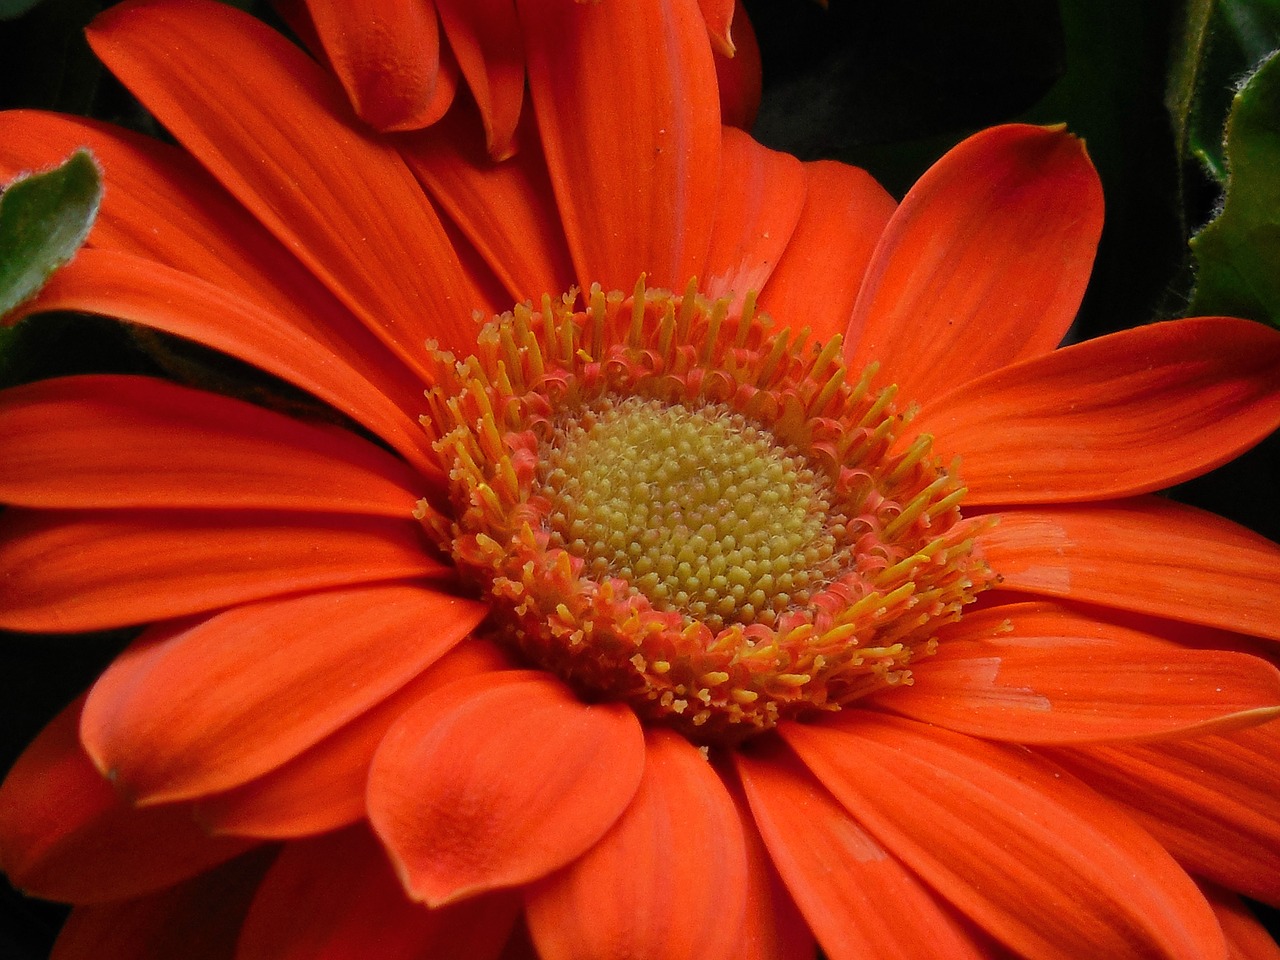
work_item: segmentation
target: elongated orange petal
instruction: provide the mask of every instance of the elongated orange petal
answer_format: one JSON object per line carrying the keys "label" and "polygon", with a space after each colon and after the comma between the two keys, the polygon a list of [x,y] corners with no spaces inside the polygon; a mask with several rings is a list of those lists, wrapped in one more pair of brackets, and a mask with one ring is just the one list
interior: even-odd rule
{"label": "elongated orange petal", "polygon": [[[750,130],[757,116],[762,94],[762,68],[760,51],[755,33],[741,1],[736,0],[732,20],[728,33],[734,52],[732,57],[717,55],[714,59],[717,82],[719,88],[722,123],[745,130]],[[724,0],[708,0],[714,3],[722,3]]]}
{"label": "elongated orange petal", "polygon": [[557,869],[590,847],[613,823],[636,791],[644,761],[642,734],[634,714],[623,704],[584,705],[563,685],[544,673],[509,671],[456,682],[405,713],[387,733],[374,758],[368,789],[369,815],[411,895],[433,907],[490,890],[526,883]]}
{"label": "elongated orange petal", "polygon": [[401,715],[426,695],[455,680],[482,672],[512,668],[504,655],[493,645],[470,637],[459,644],[400,689],[297,756],[260,777],[228,791],[200,799],[195,806],[197,818],[210,832],[273,839],[314,835],[353,823],[366,815],[366,789],[370,764],[383,736]]}
{"label": "elongated orange petal", "polygon": [[1227,939],[1231,960],[1280,960],[1280,946],[1269,931],[1238,896],[1213,884],[1202,882],[1200,886],[1215,913]]}
{"label": "elongated orange petal", "polygon": [[805,205],[790,242],[760,295],[759,305],[784,326],[797,330],[809,325],[816,339],[825,342],[845,333],[870,257],[897,204],[890,195],[864,170],[833,161],[816,161],[803,164],[807,180]]}
{"label": "elongated orange petal", "polygon": [[943,458],[962,455],[967,504],[1036,503],[1102,499],[1156,490],[1203,473],[1234,458],[1280,426],[1280,333],[1259,323],[1223,318],[1199,318],[1148,325],[1079,344],[979,377],[926,406],[911,426],[934,436]]}
{"label": "elongated orange petal", "polygon": [[406,897],[384,853],[366,827],[360,826],[287,846],[265,877],[244,924],[236,960],[359,960],[376,956],[378,960],[419,960],[426,957],[490,960],[498,956],[519,910],[517,898],[492,896],[432,911]]}
{"label": "elongated orange petal", "polygon": [[329,62],[342,83],[355,110],[363,120],[379,130],[413,129],[421,124],[431,105],[440,64],[439,22],[431,0],[366,0],[357,5],[339,0],[305,0],[311,20]]}
{"label": "elongated orange petal", "polygon": [[728,57],[734,55],[734,47],[731,31],[735,9],[735,0],[699,0],[699,6],[706,24],[707,33],[717,54]]}
{"label": "elongated orange petal", "polygon": [[828,789],[882,845],[981,926],[1017,952],[1038,958],[1154,955],[1222,959],[1227,955],[1221,931],[1201,893],[1162,847],[1110,803],[1067,774],[1012,747],[989,743],[911,721],[858,711],[814,725],[784,724],[779,731]]}
{"label": "elongated orange petal", "polygon": [[972,941],[927,887],[860,827],[850,815],[783,746],[777,743],[735,752],[734,759],[758,827],[774,863],[831,960],[896,960],[945,958],[982,958]]}
{"label": "elongated orange petal", "polygon": [[[354,373],[352,395],[369,384],[415,415],[421,398],[421,383],[274,237],[184,152],[170,145],[83,118],[31,111],[0,112],[0,181],[26,170],[48,168],[79,147],[87,145],[104,169],[104,198],[88,246],[153,261],[212,284],[271,313],[277,325],[288,327],[271,338],[278,344],[290,339],[316,342],[342,360],[331,377]],[[273,372],[292,355],[287,353],[271,367]],[[237,318],[229,316],[225,325],[234,329]]]}
{"label": "elongated orange petal", "polygon": [[1275,763],[1280,744],[1280,724],[1274,723],[1221,736],[1214,735],[1163,743],[1043,750],[1124,808],[1127,813],[1157,838],[1187,869],[1257,899],[1280,907],[1280,780]]}
{"label": "elongated orange petal", "polygon": [[762,839],[741,786],[731,780],[727,784],[741,818],[747,862],[746,904],[741,944],[733,955],[740,960],[813,960],[816,948],[815,938],[779,874]]}
{"label": "elongated orange petal", "polygon": [[1229,729],[1259,723],[1280,714],[1280,670],[1264,659],[1237,652],[1189,649],[1137,630],[1102,622],[1072,610],[1049,604],[1014,604],[977,611],[945,630],[937,655],[913,663],[915,684],[889,689],[870,698],[891,711],[979,737],[1025,743],[1061,743],[1152,738]]}
{"label": "elongated orange petal", "polygon": [[710,297],[731,296],[731,311],[740,310],[747,293],[761,291],[792,236],[804,205],[807,185],[802,164],[792,156],[765,148],[745,133],[727,126],[723,131],[720,188],[701,291]]}
{"label": "elongated orange petal", "polygon": [[854,310],[844,356],[857,371],[876,360],[881,364],[882,382],[898,384],[903,398],[924,403],[973,378],[1010,363],[1049,352],[1061,341],[1072,321],[1087,283],[1102,225],[1103,204],[1100,183],[1080,141],[1058,129],[1010,125],[983,130],[951,150],[928,171],[902,201],[879,243]]}
{"label": "elongated orange petal", "polygon": [[0,628],[41,632],[79,632],[177,617],[282,594],[344,585],[448,575],[448,568],[427,554],[412,520],[303,514],[271,514],[255,511],[68,510],[52,512],[9,508],[0,515],[0,587]]}
{"label": "elongated orange petal", "polygon": [[129,806],[97,771],[79,743],[78,728],[84,697],[62,711],[22,754],[0,788],[0,867],[14,886],[34,896],[83,904],[127,899],[169,886],[244,852],[256,842],[233,838],[212,838],[195,822],[190,805],[169,805],[140,810]]}
{"label": "elongated orange petal", "polygon": [[111,251],[82,249],[71,263],[56,273],[38,295],[15,312],[18,317],[42,311],[73,310],[117,317],[195,340],[256,365],[311,392],[372,429],[429,476],[434,469],[424,455],[422,432],[404,411],[394,405],[347,365],[343,356],[250,301],[191,276],[143,258]]}
{"label": "elongated orange petal", "polygon": [[696,747],[671,730],[647,729],[645,771],[634,799],[608,833],[590,851],[563,870],[529,889],[527,897],[527,920],[541,960],[626,960],[638,957],[661,957],[665,960],[727,960],[737,956],[746,898],[746,860],[741,822],[726,786]]}
{"label": "elongated orange petal", "polygon": [[387,452],[348,432],[311,426],[246,403],[144,377],[82,376],[33,383],[0,393],[0,502],[28,506],[63,507],[248,507],[375,514],[402,518],[412,513],[422,481]]}
{"label": "elongated orange petal", "polygon": [[469,633],[485,615],[485,606],[418,586],[396,584],[364,587],[269,600],[232,609],[187,628],[157,628],[143,635],[112,663],[92,688],[82,719],[81,738],[93,761],[128,795],[143,804],[188,799],[235,786],[282,764],[399,689]]}
{"label": "elongated orange petal", "polygon": [[489,161],[476,135],[468,129],[469,116],[456,110],[438,124],[399,142],[402,155],[425,187],[463,231],[508,290],[514,302],[530,300],[537,304],[544,294],[557,295],[573,284],[573,269],[546,168],[537,144],[531,117],[521,128],[523,148],[501,164]]}
{"label": "elongated orange petal", "polygon": [[472,310],[490,307],[465,274],[435,213],[392,146],[347,122],[348,108],[321,69],[279,34],[227,5],[199,0],[156,0],[110,8],[93,22],[88,35],[95,52],[194,155],[413,370],[424,371],[421,342],[432,337],[458,349],[473,343]]}
{"label": "elongated orange petal", "polygon": [[[417,15],[424,21],[429,43],[423,48],[408,54],[409,60],[418,59],[420,67],[433,73],[430,89],[413,92],[405,85],[402,89],[368,90],[372,100],[382,99],[380,106],[388,117],[398,112],[403,119],[398,124],[393,122],[384,130],[393,131],[412,130],[432,125],[443,117],[453,102],[458,87],[458,69],[456,61],[448,47],[439,41],[439,25],[432,10],[429,21],[425,13]],[[272,7],[302,44],[315,58],[335,72],[335,68],[309,9],[312,0],[274,0]],[[414,41],[412,35],[407,32],[382,47],[384,52],[390,52],[400,45]],[[361,37],[366,52],[376,56],[379,47],[377,37]],[[351,16],[353,11],[330,11],[325,14],[331,20]],[[432,0],[403,0],[415,4],[424,10],[432,6]],[[387,63],[385,71],[392,75],[407,64]],[[333,44],[339,48],[343,46],[343,38],[333,38]],[[328,30],[341,29],[341,24],[331,23]],[[369,75],[379,68],[369,65]],[[365,121],[376,127],[371,118],[365,116]],[[410,10],[408,17],[411,21],[416,15]]]}
{"label": "elongated orange petal", "polygon": [[525,85],[525,66],[521,42],[521,30],[514,0],[435,0],[448,41],[483,119],[487,152],[495,160],[506,160],[514,153],[513,138],[520,117]]}
{"label": "elongated orange petal", "polygon": [[1002,510],[1000,524],[980,536],[986,558],[1008,589],[1070,598],[1280,640],[1280,547],[1244,528],[1209,513],[1153,497],[1140,497],[1120,503]]}
{"label": "elongated orange petal", "polygon": [[145,897],[75,908],[62,928],[49,960],[156,960],[179,956],[186,960],[226,960],[233,956],[240,928],[263,873],[273,855],[264,849],[244,856],[184,882]]}
{"label": "elongated orange petal", "polygon": [[524,31],[531,94],[560,211],[580,282],[586,290],[595,281],[607,289],[631,290],[640,274],[647,272],[650,286],[683,289],[689,278],[702,273],[713,217],[721,133],[712,55],[696,0],[636,0],[626,3],[575,4],[554,0],[517,0]]}

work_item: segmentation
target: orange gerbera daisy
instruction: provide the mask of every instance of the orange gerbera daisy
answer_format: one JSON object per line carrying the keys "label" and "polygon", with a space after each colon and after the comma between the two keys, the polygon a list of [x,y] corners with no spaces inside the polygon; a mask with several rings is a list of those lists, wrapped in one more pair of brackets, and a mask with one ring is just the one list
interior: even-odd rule
{"label": "orange gerbera daisy", "polygon": [[369,135],[324,71],[258,22],[212,1],[156,0],[113,7],[90,29],[93,47],[190,154],[87,121],[30,112],[0,116],[0,158],[6,177],[88,144],[108,173],[103,208],[87,247],[27,308],[103,312],[204,342],[305,388],[346,416],[349,430],[144,377],[86,376],[28,384],[0,397],[0,626],[35,632],[153,623],[26,751],[0,790],[0,861],[17,886],[76,904],[56,957],[350,958],[368,956],[758,958],[991,956],[1224,958],[1266,938],[1232,891],[1280,904],[1277,738],[1280,548],[1223,520],[1148,494],[1232,458],[1280,423],[1280,332],[1236,319],[1163,322],[1057,350],[1082,295],[1102,221],[1101,189],[1080,143],[1059,129],[1001,126],[961,143],[896,204],[860,170],[773,153],[719,121],[711,55],[694,0],[578,4],[520,0],[536,128],[513,162],[490,165],[481,144],[434,129],[398,139]]}
{"label": "orange gerbera daisy", "polygon": [[[381,0],[352,3],[347,0],[284,0],[276,5],[314,50],[322,52],[339,78],[357,114],[381,131],[417,130],[437,122],[454,102],[460,73],[467,83],[483,123],[488,150],[495,159],[507,158],[515,150],[514,138],[522,109],[526,76],[519,17],[531,15],[514,0]],[[760,93],[760,60],[755,38],[740,0],[699,0],[725,101],[724,122],[747,128],[758,106]]]}

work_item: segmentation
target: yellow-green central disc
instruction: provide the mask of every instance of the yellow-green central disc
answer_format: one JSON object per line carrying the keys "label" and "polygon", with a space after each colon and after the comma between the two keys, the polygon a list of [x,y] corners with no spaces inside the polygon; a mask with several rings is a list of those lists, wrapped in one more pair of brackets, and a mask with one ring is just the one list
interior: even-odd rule
{"label": "yellow-green central disc", "polygon": [[846,520],[829,514],[832,499],[828,477],[814,470],[804,458],[780,446],[770,432],[720,404],[694,406],[630,397],[604,400],[561,421],[541,453],[541,467],[534,491],[552,502],[549,518],[553,544],[585,560],[589,576],[623,578],[660,610],[679,612],[716,630],[729,623],[770,625],[788,608],[805,603],[811,594],[839,575],[838,533]]}

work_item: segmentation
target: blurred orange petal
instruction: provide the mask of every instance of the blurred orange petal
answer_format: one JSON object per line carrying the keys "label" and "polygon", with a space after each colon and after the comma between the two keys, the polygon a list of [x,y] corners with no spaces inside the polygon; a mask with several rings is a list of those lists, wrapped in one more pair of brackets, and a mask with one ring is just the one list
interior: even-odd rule
{"label": "blurred orange petal", "polygon": [[[406,896],[383,852],[364,825],[289,845],[267,873],[249,910],[235,956],[237,960],[358,960],[370,957],[372,947],[378,960],[418,960],[427,956],[493,960],[499,955],[519,908],[518,900],[511,896],[492,896],[437,910],[426,910]],[[331,869],[336,862],[342,864],[342,870]]]}
{"label": "blurred orange petal", "polygon": [[978,737],[1030,744],[1161,738],[1226,730],[1261,723],[1280,714],[1280,670],[1263,658],[1230,651],[1189,649],[1137,630],[1100,622],[1096,617],[1048,604],[1012,604],[973,612],[947,630],[937,654],[915,666],[912,685],[888,689],[870,698],[888,710]]}
{"label": "blurred orange petal", "polygon": [[1212,514],[1155,497],[1141,497],[1115,503],[1017,508],[1002,511],[998,525],[981,536],[987,561],[1001,573],[1003,589],[1069,598],[1280,640],[1280,622],[1274,614],[1280,607],[1280,547],[1255,533]]}
{"label": "blurred orange petal", "polygon": [[141,810],[128,805],[94,766],[78,741],[78,730],[83,697],[57,715],[19,758],[0,787],[0,865],[14,885],[30,895],[85,904],[103,903],[147,894],[190,878],[251,848],[255,841],[232,838],[212,838],[197,824],[189,805],[170,805]]}
{"label": "blurred orange petal", "polygon": [[[703,271],[715,207],[715,179],[704,172],[719,169],[721,130],[712,56],[696,0],[634,0],[625,11],[617,3],[573,4],[555,0],[518,0],[525,36],[531,94],[560,213],[582,289],[597,281],[606,289],[630,290],[642,272],[651,285],[679,289]],[[608,70],[596,69],[596,53],[609,50]]]}
{"label": "blurred orange petal", "polygon": [[734,757],[757,824],[774,863],[831,960],[862,960],[873,957],[897,960],[947,958],[980,960],[982,954],[930,889],[871,837],[782,745],[778,744],[741,752]]}
{"label": "blurred orange petal", "polygon": [[1104,499],[1153,491],[1199,475],[1236,457],[1280,427],[1280,333],[1257,322],[1220,318],[1201,318],[1153,324],[1079,343],[972,380],[926,406],[912,426],[936,437],[942,455],[962,452],[967,504],[1037,503]]}
{"label": "blurred orange petal", "polygon": [[856,372],[873,361],[880,363],[883,382],[898,384],[903,396],[924,403],[973,378],[1013,362],[1047,353],[1057,346],[1074,319],[1089,276],[1102,224],[1102,187],[1081,142],[1054,128],[1008,125],[981,132],[952,149],[921,178],[899,205],[878,244],[853,313],[844,357]]}
{"label": "blurred orange petal", "polygon": [[409,894],[433,907],[495,889],[527,883],[552,872],[588,850],[609,829],[635,793],[644,763],[641,729],[633,713],[620,704],[582,705],[564,685],[546,675],[524,671],[511,671],[457,681],[414,706],[388,731],[374,758],[368,786],[369,817],[388,848]]}
{"label": "blurred orange petal", "polygon": [[817,777],[874,837],[941,894],[1014,951],[1039,957],[1123,956],[1133,952],[1207,958],[1226,958],[1223,935],[1201,893],[1158,843],[1086,786],[1021,751],[909,721],[865,713],[839,717],[823,725],[786,724],[780,731]]}
{"label": "blurred orange petal", "polygon": [[673,732],[652,727],[646,734],[646,758],[643,778],[631,804],[601,841],[570,866],[533,886],[527,896],[528,920],[534,943],[542,960],[574,960],[585,956],[605,960],[660,956],[667,960],[728,960],[736,956],[746,902],[747,864],[740,819],[727,789],[697,748]]}
{"label": "blurred orange petal", "polygon": [[239,606],[191,626],[154,628],[134,642],[102,675],[91,690],[81,721],[81,739],[95,763],[129,798],[144,804],[183,800],[235,786],[284,763],[404,685],[466,636],[487,613],[483,605],[414,585],[389,584],[306,594]]}

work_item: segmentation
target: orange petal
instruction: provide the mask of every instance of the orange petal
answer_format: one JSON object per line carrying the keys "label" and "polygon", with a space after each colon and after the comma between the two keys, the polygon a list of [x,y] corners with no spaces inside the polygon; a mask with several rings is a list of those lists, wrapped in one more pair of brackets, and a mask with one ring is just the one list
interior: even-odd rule
{"label": "orange petal", "polygon": [[747,293],[761,291],[792,236],[805,202],[806,182],[803,165],[792,156],[765,148],[744,132],[727,126],[723,131],[719,195],[701,291],[711,297],[731,296],[731,313],[739,312]]}
{"label": "orange petal", "polygon": [[994,372],[966,384],[925,406],[911,428],[934,435],[943,458],[962,455],[967,504],[1035,503],[1101,499],[1151,491],[1197,476],[1234,458],[1280,426],[1280,332],[1255,322],[1220,318],[1196,318],[1148,325],[1075,345]]}
{"label": "orange petal", "polygon": [[[342,359],[340,370],[358,371],[364,382],[395,398],[402,408],[417,413],[421,396],[421,379],[414,377],[301,264],[187,154],[167,144],[87,119],[30,111],[0,113],[0,181],[22,171],[52,166],[77,147],[88,146],[104,169],[104,199],[90,236],[89,247],[132,255],[198,278],[272,313],[275,324],[287,326],[294,338],[314,341]],[[285,333],[275,333],[276,341],[288,339]]]}
{"label": "orange petal", "polygon": [[[458,87],[458,66],[448,47],[439,42],[439,26],[433,9],[429,16],[408,11],[408,20],[421,19],[431,40],[430,46],[408,51],[408,60],[420,58],[422,67],[431,72],[430,89],[413,92],[407,84],[401,84],[400,89],[366,90],[370,101],[381,99],[381,104],[369,103],[374,108],[380,107],[390,116],[398,113],[403,119],[398,123],[392,122],[383,129],[389,131],[412,130],[432,125],[443,117],[453,102]],[[333,62],[320,35],[309,7],[313,0],[274,0],[272,7],[305,48],[319,61],[335,71]],[[415,41],[413,33],[408,31],[382,47],[383,52]],[[379,51],[377,37],[365,37],[361,40],[375,57]],[[349,10],[326,11],[327,18],[350,16]],[[386,65],[389,72],[403,69],[405,63]],[[433,0],[405,0],[419,3],[431,8]],[[344,41],[340,36],[331,41],[340,50]],[[329,30],[342,30],[342,23],[330,23]],[[365,121],[377,127],[368,116]]]}
{"label": "orange petal", "polygon": [[435,0],[448,41],[483,119],[487,151],[494,160],[506,160],[514,153],[513,140],[523,101],[525,81],[525,67],[521,42],[521,30],[514,0]]}
{"label": "orange petal", "polygon": [[258,778],[226,792],[203,798],[196,803],[196,818],[213,833],[256,837],[265,839],[288,838],[317,834],[353,823],[366,815],[366,788],[371,761],[386,732],[404,712],[429,693],[464,676],[512,667],[505,657],[494,645],[472,638],[464,641],[398,690],[302,753]]}
{"label": "orange petal", "polygon": [[525,33],[530,88],[557,200],[577,272],[585,290],[595,281],[607,289],[631,290],[640,274],[647,272],[650,286],[683,289],[690,277],[701,274],[710,235],[715,199],[721,135],[713,64],[704,22],[694,0],[633,0],[627,3],[570,4],[559,0],[517,0]]}
{"label": "orange petal", "polygon": [[1112,624],[1051,604],[1013,604],[979,610],[944,630],[937,654],[913,663],[914,684],[885,690],[871,699],[891,711],[978,737],[1024,743],[1061,743],[1165,737],[1193,732],[1221,731],[1262,722],[1280,714],[1280,670],[1264,659],[1230,651],[1188,649],[1148,633]]}
{"label": "orange petal", "polygon": [[77,737],[83,697],[61,712],[20,756],[0,788],[0,867],[14,886],[33,896],[82,904],[128,899],[174,884],[244,852],[255,842],[232,838],[211,838],[197,825],[189,805],[168,805],[138,810],[126,804],[92,765]]}
{"label": "orange petal", "polygon": [[873,249],[897,205],[891,196],[864,170],[834,161],[817,161],[803,164],[808,183],[805,204],[789,244],[759,298],[760,307],[771,314],[780,325],[797,330],[809,325],[817,341],[828,342],[835,336],[844,334]]}
{"label": "orange petal", "polygon": [[514,897],[487,897],[431,911],[406,897],[385,855],[365,826],[287,845],[263,881],[246,920],[235,960],[368,960],[420,960],[425,957],[491,960],[499,955],[519,909]]}
{"label": "orange petal", "polygon": [[372,514],[402,518],[412,513],[422,482],[399,461],[376,446],[348,432],[308,425],[246,403],[144,377],[82,376],[37,382],[0,393],[0,501],[15,505],[55,507],[245,507]]}
{"label": "orange petal", "polygon": [[735,9],[735,0],[698,0],[705,23],[708,35],[716,52],[725,57],[733,57],[735,50],[731,30]]}
{"label": "orange petal", "polygon": [[523,148],[503,163],[491,163],[474,133],[468,129],[470,117],[458,110],[432,128],[399,140],[403,156],[424,186],[463,231],[508,290],[514,302],[539,301],[544,294],[557,295],[573,284],[573,269],[544,161],[537,146],[531,118],[521,127]]}
{"label": "orange petal", "polygon": [[981,960],[981,954],[959,924],[921,881],[864,831],[790,753],[775,742],[735,752],[734,759],[758,827],[774,863],[831,960],[896,960],[946,958]]}
{"label": "orange petal", "polygon": [[783,724],[779,732],[836,798],[882,845],[973,920],[1012,949],[1039,959],[1150,955],[1225,959],[1221,930],[1198,889],[1161,846],[1111,804],[1072,777],[1014,747],[989,743],[912,721],[849,711],[819,725]]}
{"label": "orange petal", "polygon": [[640,726],[625,704],[583,704],[564,686],[546,674],[530,671],[509,671],[456,682],[405,713],[387,733],[374,758],[368,787],[369,818],[396,862],[406,890],[433,907],[490,890],[526,883],[557,869],[590,847],[613,823],[636,791],[644,761]]}
{"label": "orange petal", "polygon": [[700,751],[678,734],[659,728],[647,729],[645,772],[633,800],[608,833],[580,859],[528,890],[527,920],[541,960],[624,960],[641,957],[660,957],[664,960],[728,960],[737,956],[746,898],[746,862],[741,823],[730,793]]}
{"label": "orange petal", "polygon": [[[720,97],[721,118],[724,124],[746,130],[752,127],[759,109],[762,92],[761,56],[756,36],[741,1],[733,3],[732,22],[729,31],[729,39],[734,51],[732,56],[716,55],[714,62]],[[706,2],[723,4],[726,0],[706,0]]]}
{"label": "orange petal", "polygon": [[1276,757],[1280,751],[1280,724],[1274,723],[1221,736],[1208,736],[1153,744],[1086,747],[1043,751],[1101,791],[1161,842],[1188,870],[1272,905],[1280,906],[1280,779],[1277,775]]}
{"label": "orange petal", "polygon": [[1251,531],[1209,513],[1154,497],[1141,497],[1115,504],[1026,508],[1002,511],[999,525],[980,536],[985,556],[1006,589],[1065,597],[1280,640],[1280,547]]}
{"label": "orange petal", "polygon": [[321,69],[287,40],[256,20],[224,4],[155,1],[110,8],[93,22],[88,35],[95,52],[158,119],[274,234],[413,370],[424,371],[421,342],[432,337],[458,349],[474,343],[473,309],[490,307],[466,276],[431,206],[392,146],[348,122],[348,108]]}
{"label": "orange petal", "polygon": [[434,470],[423,449],[422,431],[402,409],[396,406],[346,363],[342,355],[274,314],[237,295],[147,259],[105,250],[82,249],[71,263],[54,274],[39,295],[26,303],[13,315],[19,317],[43,311],[72,310],[116,317],[194,340],[255,365],[309,391],[373,430],[428,475]]}
{"label": "orange petal", "polygon": [[144,634],[107,668],[91,690],[81,722],[81,740],[95,763],[126,794],[145,804],[187,799],[235,786],[279,766],[395,692],[467,635],[486,614],[486,606],[412,585],[384,585],[275,599],[231,609],[185,629],[157,628]]}
{"label": "orange petal", "polygon": [[0,517],[0,628],[40,632],[79,632],[177,617],[272,596],[341,585],[447,575],[448,569],[428,555],[411,519],[394,521],[383,518],[236,511],[70,510],[50,512],[9,508]]}
{"label": "orange petal", "polygon": [[1100,183],[1080,141],[1058,129],[1008,124],[978,133],[951,150],[929,170],[904,198],[878,245],[853,314],[845,356],[855,371],[878,360],[883,383],[897,383],[904,399],[923,403],[973,378],[1010,363],[1049,352],[1060,342],[1075,316],[1089,276],[1102,224],[1103,203]]}
{"label": "orange petal", "polygon": [[423,125],[422,118],[431,104],[440,63],[439,23],[431,0],[366,0],[358,5],[338,0],[305,0],[311,21],[329,62],[344,87],[355,110],[363,120],[380,130],[412,129]]}
{"label": "orange petal", "polygon": [[733,955],[738,960],[813,960],[816,948],[814,936],[781,878],[759,833],[746,799],[737,783],[727,783],[741,819],[747,863],[746,905],[741,944]]}
{"label": "orange petal", "polygon": [[1213,884],[1201,882],[1200,886],[1215,913],[1227,939],[1231,960],[1280,960],[1280,946],[1269,931],[1238,896]]}
{"label": "orange petal", "polygon": [[257,851],[182,883],[142,898],[82,907],[73,910],[59,936],[49,960],[156,960],[179,957],[185,960],[227,960],[234,955],[240,928],[261,877],[271,858],[271,852]]}

